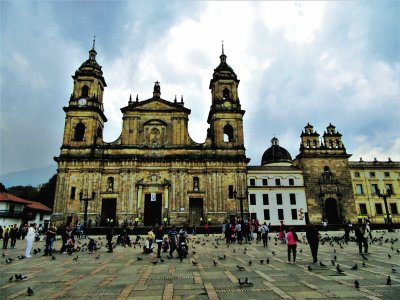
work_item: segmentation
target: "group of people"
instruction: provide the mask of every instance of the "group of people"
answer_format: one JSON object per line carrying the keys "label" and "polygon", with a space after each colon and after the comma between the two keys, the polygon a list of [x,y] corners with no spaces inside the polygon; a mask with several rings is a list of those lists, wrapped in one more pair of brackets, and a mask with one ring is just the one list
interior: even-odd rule
{"label": "group of people", "polygon": [[265,248],[268,244],[268,234],[270,230],[270,223],[268,226],[266,223],[260,224],[258,220],[238,220],[237,224],[233,222],[229,223],[223,224],[222,230],[225,236],[226,242],[228,244],[237,242],[240,244],[245,243],[249,243],[256,238],[257,242],[262,240]]}

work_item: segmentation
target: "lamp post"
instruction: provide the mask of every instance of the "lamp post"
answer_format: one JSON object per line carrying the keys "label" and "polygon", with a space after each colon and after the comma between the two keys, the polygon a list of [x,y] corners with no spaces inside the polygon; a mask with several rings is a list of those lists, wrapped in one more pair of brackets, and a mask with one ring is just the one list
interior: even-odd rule
{"label": "lamp post", "polygon": [[236,189],[233,193],[235,198],[235,200],[239,200],[240,202],[240,213],[241,221],[245,220],[244,219],[243,206],[243,200],[247,199],[248,192],[246,191],[243,196],[243,194],[239,192],[238,194],[236,191]]}
{"label": "lamp post", "polygon": [[87,222],[87,217],[88,201],[91,201],[95,199],[96,193],[93,191],[91,195],[93,197],[89,198],[83,198],[83,193],[82,190],[79,194],[79,197],[80,201],[84,201],[85,202],[84,219],[84,230],[86,230]]}
{"label": "lamp post", "polygon": [[390,216],[387,202],[387,198],[389,198],[391,197],[391,193],[390,189],[387,189],[386,192],[382,193],[381,193],[379,189],[377,189],[377,194],[379,198],[383,198],[386,211],[387,225],[388,232],[394,232],[393,227],[392,229],[392,224]]}

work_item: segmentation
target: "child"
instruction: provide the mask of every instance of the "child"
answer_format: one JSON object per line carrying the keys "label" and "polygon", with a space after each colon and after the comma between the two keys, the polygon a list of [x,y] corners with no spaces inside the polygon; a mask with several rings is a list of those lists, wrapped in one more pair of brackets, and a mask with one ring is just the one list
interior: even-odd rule
{"label": "child", "polygon": [[88,246],[89,253],[94,253],[92,252],[96,249],[96,245],[97,246],[95,241],[93,240],[95,239],[90,239]]}

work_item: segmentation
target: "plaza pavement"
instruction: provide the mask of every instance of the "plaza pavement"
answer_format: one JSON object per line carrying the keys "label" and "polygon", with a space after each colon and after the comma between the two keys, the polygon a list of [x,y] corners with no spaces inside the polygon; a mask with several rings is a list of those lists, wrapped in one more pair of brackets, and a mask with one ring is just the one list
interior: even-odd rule
{"label": "plaza pavement", "polygon": [[[369,246],[368,260],[362,265],[363,259],[358,253],[358,246],[353,242],[342,246],[326,243],[319,248],[319,257],[327,266],[311,265],[312,271],[307,270],[312,260],[308,244],[299,243],[297,264],[286,264],[287,256],[286,245],[275,241],[272,232],[268,248],[254,242],[249,245],[234,244],[227,246],[223,240],[215,241],[223,235],[211,235],[207,238],[202,235],[191,236],[189,256],[181,262],[177,259],[167,259],[166,252],[162,256],[165,262],[151,263],[158,261],[155,256],[142,254],[141,247],[116,247],[113,253],[106,253],[107,249],[103,246],[94,255],[83,252],[71,254],[56,254],[54,259],[42,256],[43,251],[29,259],[18,260],[17,256],[23,254],[25,242],[18,239],[16,249],[8,249],[0,252],[6,254],[0,260],[0,299],[16,299],[29,297],[27,293],[28,286],[35,292],[29,299],[208,299],[370,299],[400,299],[400,253],[399,232],[391,233],[379,231],[373,233],[376,237],[383,236],[381,243],[377,242]],[[330,262],[335,257],[345,274],[339,274]],[[245,280],[246,276],[253,286],[240,286],[237,279]],[[323,233],[323,237],[343,235],[342,231]],[[16,273],[28,277],[23,280],[8,279]],[[44,242],[34,242],[34,248],[44,248]],[[61,243],[58,239],[55,244],[56,249],[60,249]],[[358,290],[354,285],[355,279],[361,284]],[[8,257],[15,258],[11,263],[5,263]],[[386,284],[388,275],[392,279],[391,285]],[[350,270],[357,262],[358,270]],[[105,237],[101,237],[100,243],[106,243]],[[81,239],[80,245],[86,243],[87,239]],[[301,240],[304,234],[298,233]],[[265,260],[264,264],[259,263],[261,259]],[[392,267],[396,269],[396,273],[392,272]],[[245,268],[239,271],[238,266]],[[226,259],[218,259],[225,255]],[[391,239],[396,240],[392,245]],[[198,262],[194,266],[192,261]],[[270,262],[266,263],[268,257]]]}

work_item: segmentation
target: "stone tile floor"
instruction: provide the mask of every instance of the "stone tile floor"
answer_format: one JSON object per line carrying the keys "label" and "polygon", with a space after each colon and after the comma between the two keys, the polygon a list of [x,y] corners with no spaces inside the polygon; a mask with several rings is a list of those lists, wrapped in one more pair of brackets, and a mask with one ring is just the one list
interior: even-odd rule
{"label": "stone tile floor", "polygon": [[[296,264],[286,264],[287,256],[286,245],[274,240],[275,234],[270,233],[271,238],[268,248],[264,248],[260,243],[226,245],[221,235],[213,235],[206,237],[202,235],[190,236],[190,247],[189,256],[181,262],[177,259],[167,259],[167,253],[162,254],[164,262],[152,263],[158,261],[155,256],[142,254],[141,247],[127,247],[117,246],[112,253],[107,253],[104,246],[93,255],[83,251],[72,255],[55,254],[55,259],[43,256],[43,251],[29,259],[18,260],[17,256],[23,254],[25,242],[18,239],[16,249],[3,250],[4,255],[0,260],[0,299],[28,298],[27,291],[29,286],[34,292],[30,299],[178,299],[331,299],[335,298],[348,299],[399,299],[400,289],[400,250],[400,232],[390,233],[383,231],[375,231],[374,236],[383,238],[369,246],[368,260],[364,260],[358,253],[358,248],[354,241],[340,247],[336,242],[331,245],[327,242],[320,244],[319,257],[327,266],[311,265],[312,271],[307,270],[312,259],[308,245],[303,242],[298,245],[298,255]],[[335,257],[345,274],[338,274],[336,267],[330,262]],[[240,286],[237,279],[245,280],[246,277],[254,286]],[[342,235],[342,231],[323,233],[326,238]],[[28,276],[23,280],[8,279],[16,273]],[[44,242],[34,242],[34,248],[44,248]],[[105,237],[94,237],[101,243],[106,243]],[[56,249],[60,249],[61,243],[58,239],[55,244]],[[268,258],[270,262],[261,264],[259,260]],[[359,280],[360,288],[355,288],[354,280]],[[8,257],[15,258],[11,263],[5,263]],[[388,275],[392,279],[391,285],[386,284]],[[88,241],[82,238],[79,242],[81,246]],[[359,270],[350,270],[356,263]],[[299,238],[303,240],[304,233],[299,233]],[[226,259],[222,260],[217,257],[226,255]],[[240,271],[238,266],[245,267]],[[198,265],[192,264],[193,259]],[[96,259],[99,253],[101,258]],[[393,273],[392,268],[398,271]]]}

